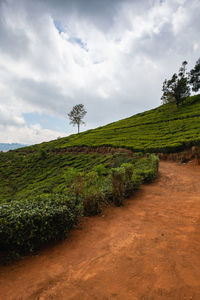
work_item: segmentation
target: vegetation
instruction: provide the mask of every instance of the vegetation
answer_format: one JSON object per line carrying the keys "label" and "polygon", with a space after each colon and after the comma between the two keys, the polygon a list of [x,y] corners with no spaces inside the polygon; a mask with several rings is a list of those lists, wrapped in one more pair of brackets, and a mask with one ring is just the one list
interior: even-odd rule
{"label": "vegetation", "polygon": [[183,62],[178,74],[174,73],[171,79],[167,80],[166,78],[164,82],[162,90],[163,92],[161,99],[164,104],[169,103],[176,103],[177,108],[179,109],[179,106],[184,104],[185,100],[190,96],[191,92],[190,84],[191,86],[192,84],[192,90],[197,93],[200,88],[200,58],[199,58],[196,63],[194,69],[193,69],[188,73],[186,73],[186,69],[187,61]]}
{"label": "vegetation", "polygon": [[199,58],[196,63],[194,69],[191,70],[189,76],[190,74],[190,83],[192,86],[192,90],[197,93],[200,88],[200,58]]}
{"label": "vegetation", "polygon": [[83,124],[84,124],[83,119],[87,112],[84,108],[84,105],[82,104],[77,104],[79,105],[75,105],[72,110],[68,115],[68,116],[70,120],[70,124],[77,125],[78,129],[78,134],[80,130],[80,125]]}
{"label": "vegetation", "polygon": [[[81,160],[79,154],[79,165],[77,169],[70,167],[65,168],[64,185],[65,189],[63,189],[63,184],[54,176],[54,184],[57,188],[57,193],[37,189],[37,184],[41,179],[41,174],[34,173],[32,174],[28,173],[29,178],[24,186],[20,186],[19,191],[11,186],[10,195],[5,195],[6,202],[2,200],[0,208],[0,237],[1,243],[0,252],[3,260],[26,254],[39,249],[48,242],[57,240],[65,237],[68,231],[76,225],[83,213],[89,216],[99,213],[103,205],[112,202],[118,206],[123,204],[123,199],[131,194],[134,190],[138,189],[141,182],[149,182],[157,176],[158,168],[158,158],[154,155],[144,158],[140,158],[121,154],[107,155],[93,154],[89,159],[93,162],[93,166],[89,171],[83,154]],[[24,171],[15,173],[18,168],[17,160],[15,160],[15,171],[10,168],[10,178],[14,181],[15,178],[21,182],[24,174],[29,170],[24,166]],[[45,181],[52,181],[52,175],[47,172],[43,169],[45,173]],[[40,157],[40,162],[48,160],[48,155],[44,156],[43,151]],[[101,163],[104,158],[104,164],[98,164],[101,156]],[[30,193],[30,185],[33,190],[33,194]],[[9,190],[7,185],[2,188]],[[56,177],[63,178],[58,173]],[[34,192],[36,184],[37,193]],[[73,155],[75,160],[77,155]],[[96,155],[95,165],[94,159]],[[21,180],[17,178],[21,176]]]}
{"label": "vegetation", "polygon": [[0,153],[0,238],[2,242],[0,251],[3,258],[26,254],[37,250],[47,243],[63,238],[71,228],[75,226],[82,215],[93,215],[100,212],[103,206],[112,203],[118,206],[123,204],[124,199],[137,190],[142,182],[151,182],[156,177],[158,170],[158,159],[155,155],[143,154],[145,152],[175,152],[200,143],[199,131],[200,127],[200,94],[186,99],[183,106],[177,111],[175,103],[168,103],[159,107],[123,120],[92,130],[53,141],[10,151],[6,153]]}
{"label": "vegetation", "polygon": [[200,145],[200,138],[199,134],[200,130],[200,94],[186,99],[183,106],[181,106],[178,111],[175,103],[171,103],[165,104],[159,107],[107,125],[99,128],[83,132],[78,135],[73,135],[50,142],[24,148],[20,150],[20,152],[29,153],[39,151],[39,149],[45,149],[45,151],[63,151],[72,147],[85,147],[83,146],[94,148],[105,147],[123,147],[131,150],[135,152],[148,152],[157,153],[161,152],[165,153],[181,151],[188,147]]}
{"label": "vegetation", "polygon": [[165,80],[163,84],[163,90],[162,88],[163,94],[161,100],[165,103],[171,103],[175,102],[178,109],[181,103],[182,106],[184,102],[189,95],[190,97],[190,91],[189,80],[187,76],[186,75],[186,67],[187,63],[185,60],[179,70],[178,76],[175,72],[170,80]]}
{"label": "vegetation", "polygon": [[82,201],[73,195],[68,196],[64,195],[52,195],[48,197],[38,197],[32,201],[25,200],[23,201],[13,201],[9,203],[5,203],[1,205],[0,214],[0,237],[1,241],[0,252],[2,261],[10,259],[17,256],[26,254],[37,250],[47,242],[58,240],[66,236],[67,232],[77,224],[82,213]]}
{"label": "vegetation", "polygon": [[20,201],[24,199],[33,199],[39,195],[49,195],[53,193],[64,193],[69,190],[68,186],[71,184],[70,179],[73,175],[72,169],[77,170],[75,171],[89,173],[95,166],[98,170],[99,166],[103,165],[106,171],[110,168],[126,161],[129,159],[125,154],[117,154],[113,155],[111,154],[103,155],[96,153],[87,154],[83,153],[49,152],[41,148],[38,152],[26,153],[19,151],[15,151],[4,153],[0,153],[0,202],[8,202],[13,200],[13,198]]}

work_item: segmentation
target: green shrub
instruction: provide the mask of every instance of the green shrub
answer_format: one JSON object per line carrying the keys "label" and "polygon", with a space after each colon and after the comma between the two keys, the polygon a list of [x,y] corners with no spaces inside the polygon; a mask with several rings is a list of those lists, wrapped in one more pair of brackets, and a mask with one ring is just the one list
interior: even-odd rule
{"label": "green shrub", "polygon": [[126,154],[120,153],[122,154],[116,154],[114,155],[115,159],[114,161],[113,168],[117,168],[121,166],[122,164],[127,162],[128,159],[127,158]]}
{"label": "green shrub", "polygon": [[141,185],[143,180],[142,176],[137,174],[133,173],[132,178],[133,191],[135,191],[139,189],[140,185]]}
{"label": "green shrub", "polygon": [[151,182],[156,178],[158,171],[159,164],[159,160],[157,156],[153,155],[148,156],[150,157],[146,157],[139,160],[135,163],[133,173],[137,175],[141,176],[143,182]]}
{"label": "green shrub", "polygon": [[92,216],[97,214],[101,212],[101,205],[102,195],[99,190],[97,190],[95,186],[91,186],[90,188],[85,191],[83,195],[83,199],[84,215],[87,216]]}
{"label": "green shrub", "polygon": [[112,181],[112,176],[110,173],[108,176],[104,177],[102,181],[101,182],[101,187],[102,193],[104,196],[102,200],[105,203],[103,204],[108,204],[108,202],[112,202],[113,198],[113,194]]}
{"label": "green shrub", "polygon": [[102,211],[101,210],[101,203],[104,198],[104,194],[102,190],[102,177],[98,175],[97,171],[92,170],[84,175],[83,191],[82,194],[84,210],[84,215],[90,216],[93,215],[97,214]]}
{"label": "green shrub", "polygon": [[125,183],[124,181],[125,187],[125,197],[126,197],[130,196],[133,190],[133,183],[132,179],[133,171],[133,165],[130,163],[125,163],[120,167],[124,168],[125,174]]}
{"label": "green shrub", "polygon": [[[124,162],[119,167],[109,169],[107,162],[112,165],[118,157],[115,153],[115,159],[112,157],[97,156],[92,154],[94,160],[98,158],[98,164],[87,170],[80,172],[79,165],[82,161],[81,157],[70,155],[68,156],[70,160],[75,161],[76,168],[69,167],[69,160],[68,163],[68,167],[63,169],[61,173],[57,177],[55,182],[55,177],[50,177],[49,180],[44,180],[51,172],[45,174],[41,171],[38,177],[38,183],[36,187],[31,183],[24,189],[20,190],[21,180],[18,179],[17,170],[13,174],[12,179],[16,185],[10,182],[13,191],[13,186],[18,186],[19,190],[18,195],[18,201],[14,201],[10,198],[11,202],[0,205],[0,238],[1,242],[0,251],[2,256],[12,256],[23,255],[36,250],[51,241],[55,241],[63,238],[70,229],[77,224],[82,213],[88,216],[94,215],[100,212],[103,205],[111,201],[117,206],[122,205],[124,198],[130,196],[133,191],[137,190],[142,182],[150,182],[157,176],[159,160],[155,155],[151,155],[141,158],[134,157],[125,158],[124,154],[120,156],[120,160],[117,160],[117,166],[119,161]],[[40,162],[47,164],[50,155],[48,154],[47,159]],[[57,194],[53,193],[48,195],[45,193],[57,190]],[[88,155],[84,158],[84,164],[87,165]],[[36,170],[31,170],[34,175],[40,166],[38,165]],[[55,168],[52,172],[58,172],[59,168]],[[31,172],[25,175],[32,177]],[[37,192],[42,195],[37,197]],[[104,160],[105,164],[99,163]],[[8,165],[11,163],[8,158]],[[28,161],[24,157],[25,163]],[[61,163],[60,158],[57,163]],[[9,172],[13,171],[9,168]],[[89,160],[90,164],[92,159]]]}
{"label": "green shrub", "polygon": [[113,197],[113,201],[116,206],[120,206],[123,204],[123,200],[125,196],[125,170],[123,167],[119,167],[117,168],[113,168],[112,171],[112,179]]}
{"label": "green shrub", "polygon": [[96,173],[100,176],[104,176],[108,175],[108,171],[103,164],[100,164],[98,165],[93,168],[93,171],[98,172]]}
{"label": "green shrub", "polygon": [[47,158],[47,154],[46,150],[41,148],[39,152],[39,159],[46,159]]}
{"label": "green shrub", "polygon": [[75,168],[69,167],[68,169],[67,167],[67,172],[65,174],[65,181],[67,188],[68,189],[70,193],[74,193],[75,195],[80,196],[82,194],[83,190],[83,173],[76,170]]}
{"label": "green shrub", "polygon": [[37,250],[47,243],[47,242],[59,240],[66,236],[68,231],[78,224],[79,219],[82,215],[82,201],[73,195],[68,196],[64,195],[53,195],[43,199],[39,198],[32,202],[28,201],[20,202],[14,201],[11,203],[0,205],[0,241],[1,239],[0,253],[1,253],[2,258],[28,254],[27,253]]}

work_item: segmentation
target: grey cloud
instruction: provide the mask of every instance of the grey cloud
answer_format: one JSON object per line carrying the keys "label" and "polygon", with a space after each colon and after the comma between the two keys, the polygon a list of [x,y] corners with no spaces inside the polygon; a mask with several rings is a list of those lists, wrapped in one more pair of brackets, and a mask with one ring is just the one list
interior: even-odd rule
{"label": "grey cloud", "polygon": [[56,1],[52,0],[43,0],[42,3],[49,7],[53,14],[54,15],[59,17],[64,15],[75,14],[81,18],[86,18],[92,23],[104,28],[112,24],[114,16],[120,8],[120,5],[125,2],[122,0],[103,0],[99,1],[89,0],[73,0],[75,1],[67,0],[60,0]]}
{"label": "grey cloud", "polygon": [[19,79],[15,80],[11,83],[12,85],[13,91],[16,97],[22,99],[26,103],[30,103],[38,109],[44,112],[45,111],[51,114],[58,115],[62,116],[65,111],[71,107],[72,99],[62,94],[59,87],[48,82],[42,81],[36,81],[32,79]]}
{"label": "grey cloud", "polygon": [[[200,42],[199,37],[200,27],[199,10],[200,6],[199,2],[194,0],[186,1],[184,5],[187,9],[187,14],[189,18],[188,26],[175,35],[173,31],[173,26],[171,20],[166,21],[161,27],[159,32],[151,33],[145,32],[138,37],[134,37],[128,41],[128,50],[116,50],[117,60],[112,60],[112,54],[108,46],[108,57],[104,52],[101,61],[105,61],[105,69],[96,68],[96,73],[91,65],[87,68],[90,62],[90,47],[88,52],[82,50],[88,57],[82,61],[79,53],[62,52],[61,46],[69,49],[69,45],[63,46],[64,41],[57,49],[57,36],[52,34],[53,23],[51,19],[58,20],[63,28],[72,20],[81,26],[83,20],[89,23],[88,28],[97,28],[106,36],[104,48],[109,39],[106,33],[110,32],[109,36],[115,42],[111,45],[111,49],[117,48],[126,33],[132,30],[132,20],[127,17],[130,12],[133,19],[139,15],[145,20],[148,10],[155,5],[159,5],[159,1],[133,0],[104,0],[100,1],[88,0],[58,1],[50,0],[17,0],[2,0],[0,10],[0,60],[1,53],[9,55],[13,62],[19,59],[23,62],[26,69],[24,73],[19,70],[10,71],[9,66],[6,71],[6,63],[3,70],[7,75],[1,80],[13,94],[17,101],[23,101],[25,107],[20,110],[23,114],[30,105],[33,112],[43,112],[53,115],[65,117],[68,111],[77,103],[83,103],[88,111],[86,118],[87,128],[99,126],[156,106],[160,104],[161,89],[164,78],[176,71],[182,61],[187,58],[193,65],[199,56],[199,52],[193,52],[193,42]],[[11,124],[16,127],[23,123],[23,119],[15,118],[13,113],[5,117],[5,113],[1,113],[1,121],[7,125]],[[72,35],[68,37],[72,45],[77,44],[87,49],[86,41],[81,37]],[[11,26],[6,21],[7,14],[11,14],[9,18],[21,17],[23,26]],[[108,97],[101,97],[98,92],[98,88],[108,90]],[[171,6],[172,12],[176,11],[179,6],[175,0]],[[90,78],[81,85],[79,83],[84,76]],[[34,76],[27,71],[33,70]],[[61,80],[61,87],[56,79]],[[5,11],[5,6],[11,9]],[[102,73],[100,77],[98,72]],[[118,89],[114,90],[116,85]]]}
{"label": "grey cloud", "polygon": [[8,24],[6,17],[4,14],[3,3],[1,3],[0,6],[1,13],[0,14],[0,52],[11,55],[17,59],[22,57],[24,54],[24,52],[27,52],[29,47],[29,39],[25,30],[26,29],[20,28],[15,28]]}

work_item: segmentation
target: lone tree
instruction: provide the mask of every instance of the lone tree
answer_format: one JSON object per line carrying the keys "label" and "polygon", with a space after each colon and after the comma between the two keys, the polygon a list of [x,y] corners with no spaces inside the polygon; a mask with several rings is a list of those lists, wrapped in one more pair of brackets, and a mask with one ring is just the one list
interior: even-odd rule
{"label": "lone tree", "polygon": [[180,104],[183,105],[184,100],[189,96],[190,96],[190,89],[188,77],[186,75],[186,68],[187,62],[185,61],[184,60],[178,74],[175,73],[170,80],[165,79],[162,90],[163,92],[161,99],[163,103],[171,103],[175,102],[178,109]]}
{"label": "lone tree", "polygon": [[84,105],[82,104],[78,104],[73,107],[71,111],[68,115],[68,116],[70,120],[70,124],[73,124],[73,126],[77,125],[78,127],[78,134],[80,131],[80,126],[81,124],[85,124],[85,122],[81,119],[83,119],[87,112],[84,108]]}
{"label": "lone tree", "polygon": [[199,58],[196,63],[194,69],[191,70],[189,74],[190,78],[190,84],[192,85],[192,89],[195,93],[196,92],[200,89],[200,58]]}

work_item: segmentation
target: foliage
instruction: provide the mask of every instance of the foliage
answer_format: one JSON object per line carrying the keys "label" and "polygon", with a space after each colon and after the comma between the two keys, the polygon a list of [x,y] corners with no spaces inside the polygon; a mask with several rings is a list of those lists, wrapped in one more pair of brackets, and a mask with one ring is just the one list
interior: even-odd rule
{"label": "foliage", "polygon": [[188,62],[184,61],[179,71],[178,76],[175,72],[170,80],[165,79],[162,90],[163,94],[161,100],[165,103],[171,103],[175,102],[178,109],[180,104],[184,105],[183,104],[187,97],[190,96],[190,90],[189,81],[186,75],[186,67],[187,63]]}
{"label": "foliage", "polygon": [[[41,150],[43,151],[29,153],[19,152],[14,152],[0,153],[0,202],[5,202],[12,201],[13,197],[17,200],[29,199],[33,199],[39,195],[48,195],[52,193],[64,193],[68,191],[76,192],[76,190],[81,188],[80,172],[87,172],[91,170],[97,165],[97,172],[103,172],[107,173],[109,169],[115,162],[118,158],[118,155],[114,156],[112,154],[102,155],[97,153],[89,154],[79,153],[81,154],[47,152],[46,148]],[[46,157],[45,159],[41,153],[46,152]]]}
{"label": "foliage", "polygon": [[[69,149],[75,147],[83,148],[90,147],[90,149],[99,149],[102,147],[113,147],[117,148],[121,147],[132,150],[134,152],[146,152],[157,153],[161,152],[165,153],[174,152],[178,152],[190,147],[197,145],[200,145],[200,138],[199,134],[200,130],[200,95],[196,95],[186,99],[183,106],[180,106],[178,111],[175,103],[168,103],[159,107],[107,125],[102,127],[80,133],[79,135],[75,134],[68,137],[38,145],[30,146],[19,150],[11,151],[13,157],[17,152],[22,156],[28,156],[32,153],[36,153],[41,148],[46,149],[48,153],[48,157],[52,153],[56,153],[56,162],[58,157],[63,161],[64,154],[65,149]],[[93,160],[88,159],[89,166],[91,166]]]}
{"label": "foliage", "polygon": [[150,158],[146,157],[142,159],[137,161],[135,164],[135,169],[134,174],[139,175],[142,179],[142,181],[148,183],[153,181],[157,176],[159,165],[159,160],[156,155],[151,155],[151,157]]}
{"label": "foliage", "polygon": [[197,93],[200,88],[200,58],[199,58],[196,63],[194,69],[191,70],[189,75],[190,77],[190,83],[192,86],[192,90]]}
{"label": "foliage", "polygon": [[117,168],[113,168],[112,171],[112,177],[113,195],[113,201],[116,206],[120,206],[123,204],[123,200],[125,196],[125,170],[123,167],[119,167]]}
{"label": "foliage", "polygon": [[82,203],[81,199],[71,194],[70,197],[65,195],[56,195],[52,194],[51,196],[43,198],[38,197],[33,201],[13,201],[10,203],[5,203],[0,206],[0,238],[1,242],[0,251],[1,255],[5,260],[5,255],[7,258],[20,255],[24,255],[39,249],[48,242],[59,240],[66,236],[67,232],[76,225],[77,225],[82,214]]}
{"label": "foliage", "polygon": [[83,119],[87,112],[84,108],[84,105],[82,104],[78,104],[73,107],[71,111],[68,115],[69,119],[71,120],[70,123],[70,124],[77,125],[78,127],[78,134],[79,132],[81,123],[82,124],[84,124]]}
{"label": "foliage", "polygon": [[132,178],[133,174],[133,165],[130,163],[126,163],[122,164],[123,169],[124,167],[125,173],[125,195],[126,197],[130,196],[133,190],[133,182]]}
{"label": "foliage", "polygon": [[[117,206],[122,205],[124,198],[128,197],[137,189],[141,183],[155,179],[158,169],[158,158],[152,154],[149,157],[143,158],[132,157],[132,162],[123,163],[120,167],[107,169],[102,163],[95,166],[88,171],[84,170],[80,171],[71,167],[66,168],[64,179],[65,189],[59,191],[59,194],[51,193],[52,194],[45,193],[29,198],[24,197],[17,201],[12,199],[11,201],[2,203],[0,207],[0,239],[2,240],[0,251],[3,258],[26,254],[35,251],[50,241],[55,241],[64,237],[69,230],[78,223],[79,219],[83,213],[88,216],[94,215],[100,212],[102,208],[108,201],[112,202]],[[25,187],[23,195],[27,195]],[[131,160],[127,156],[127,161]],[[112,156],[117,158],[117,155]]]}

